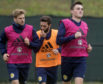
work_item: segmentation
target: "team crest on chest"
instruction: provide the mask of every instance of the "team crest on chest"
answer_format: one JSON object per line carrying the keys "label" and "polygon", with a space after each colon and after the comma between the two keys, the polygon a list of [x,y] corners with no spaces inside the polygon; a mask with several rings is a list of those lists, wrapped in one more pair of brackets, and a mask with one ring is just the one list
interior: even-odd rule
{"label": "team crest on chest", "polygon": [[20,47],[18,47],[17,50],[17,52],[22,52],[22,48]]}
{"label": "team crest on chest", "polygon": [[78,45],[82,45],[82,43],[83,45],[82,40],[78,40]]}
{"label": "team crest on chest", "polygon": [[48,53],[46,54],[48,58],[52,56],[50,55],[52,54]]}

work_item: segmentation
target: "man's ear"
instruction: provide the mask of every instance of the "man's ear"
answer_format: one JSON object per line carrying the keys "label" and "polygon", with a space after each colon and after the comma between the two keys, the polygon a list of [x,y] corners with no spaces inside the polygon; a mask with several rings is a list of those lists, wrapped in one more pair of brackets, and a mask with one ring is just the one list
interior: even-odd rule
{"label": "man's ear", "polygon": [[16,22],[16,18],[15,17],[13,18],[14,22]]}
{"label": "man's ear", "polygon": [[73,10],[70,10],[70,13],[73,14]]}
{"label": "man's ear", "polygon": [[51,24],[49,24],[49,29],[51,26]]}

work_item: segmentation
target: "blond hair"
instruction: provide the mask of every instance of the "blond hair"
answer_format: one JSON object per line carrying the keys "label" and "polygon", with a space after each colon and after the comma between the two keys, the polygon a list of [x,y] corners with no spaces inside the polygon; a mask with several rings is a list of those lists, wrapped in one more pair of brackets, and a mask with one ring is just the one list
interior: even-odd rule
{"label": "blond hair", "polygon": [[27,12],[23,9],[16,9],[12,12],[12,16],[15,18],[18,18],[16,17],[22,14],[25,14]]}

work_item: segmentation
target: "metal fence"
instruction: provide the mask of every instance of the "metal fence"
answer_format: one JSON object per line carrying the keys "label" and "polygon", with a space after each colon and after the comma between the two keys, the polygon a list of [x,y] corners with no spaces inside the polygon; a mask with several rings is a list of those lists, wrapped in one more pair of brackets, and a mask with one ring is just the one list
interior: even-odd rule
{"label": "metal fence", "polygon": [[[88,17],[84,17],[83,20],[84,20],[88,23],[89,29],[88,38],[87,38],[89,43],[91,43],[93,47],[93,51],[91,52],[89,58],[88,56],[87,65],[88,63],[87,70],[85,80],[88,81],[103,81],[103,65],[102,67],[103,61],[103,18],[98,18]],[[8,75],[5,62],[2,60],[2,56],[0,54],[0,81],[7,81],[8,79]],[[37,31],[40,27],[39,26],[39,20],[41,16],[33,16],[31,17],[26,17],[26,23],[27,23],[34,26],[34,27]],[[12,24],[12,17],[10,16],[0,16],[0,33],[4,27]],[[35,56],[33,53],[33,63],[32,63],[29,75],[29,79],[30,81],[34,81],[35,80],[36,82],[36,77],[35,66],[34,68],[35,64]],[[50,16],[52,17],[52,28],[54,28],[58,29],[59,25],[59,21],[64,18],[67,18],[65,17]],[[59,69],[59,73],[58,71],[59,75],[58,73],[59,77],[58,80],[61,80],[60,68]]]}

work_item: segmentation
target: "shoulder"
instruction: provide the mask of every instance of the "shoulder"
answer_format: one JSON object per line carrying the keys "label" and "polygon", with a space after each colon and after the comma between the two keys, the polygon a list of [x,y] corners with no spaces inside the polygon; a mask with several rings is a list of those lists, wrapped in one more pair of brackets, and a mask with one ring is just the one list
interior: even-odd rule
{"label": "shoulder", "polygon": [[56,29],[50,29],[54,32],[57,33],[59,31]]}
{"label": "shoulder", "polygon": [[41,31],[42,30],[38,30],[36,33],[39,35]]}
{"label": "shoulder", "polygon": [[38,30],[37,33],[40,33],[41,31],[42,30]]}
{"label": "shoulder", "polygon": [[9,29],[13,26],[11,24],[10,26],[6,26],[5,29]]}
{"label": "shoulder", "polygon": [[82,25],[86,28],[84,29],[88,29],[88,26],[86,22],[84,21],[82,21]]}
{"label": "shoulder", "polygon": [[59,31],[56,29],[51,29],[52,31],[57,32]]}
{"label": "shoulder", "polygon": [[28,24],[25,24],[25,26],[26,30],[31,31],[33,31],[33,26]]}
{"label": "shoulder", "polygon": [[12,28],[14,27],[11,25],[6,27],[5,26],[4,31],[7,32],[14,30]]}
{"label": "shoulder", "polygon": [[25,24],[25,27],[33,28],[33,26],[28,24]]}
{"label": "shoulder", "polygon": [[66,19],[62,19],[61,22],[66,22],[71,20],[68,18],[64,18]]}
{"label": "shoulder", "polygon": [[60,22],[60,24],[63,23],[65,27],[66,26],[68,25],[71,24],[71,20],[68,18],[64,19],[63,18]]}
{"label": "shoulder", "polygon": [[87,23],[86,22],[82,20],[82,24],[87,25]]}
{"label": "shoulder", "polygon": [[52,34],[54,35],[55,33],[55,36],[58,32],[58,30],[56,29],[51,29]]}

